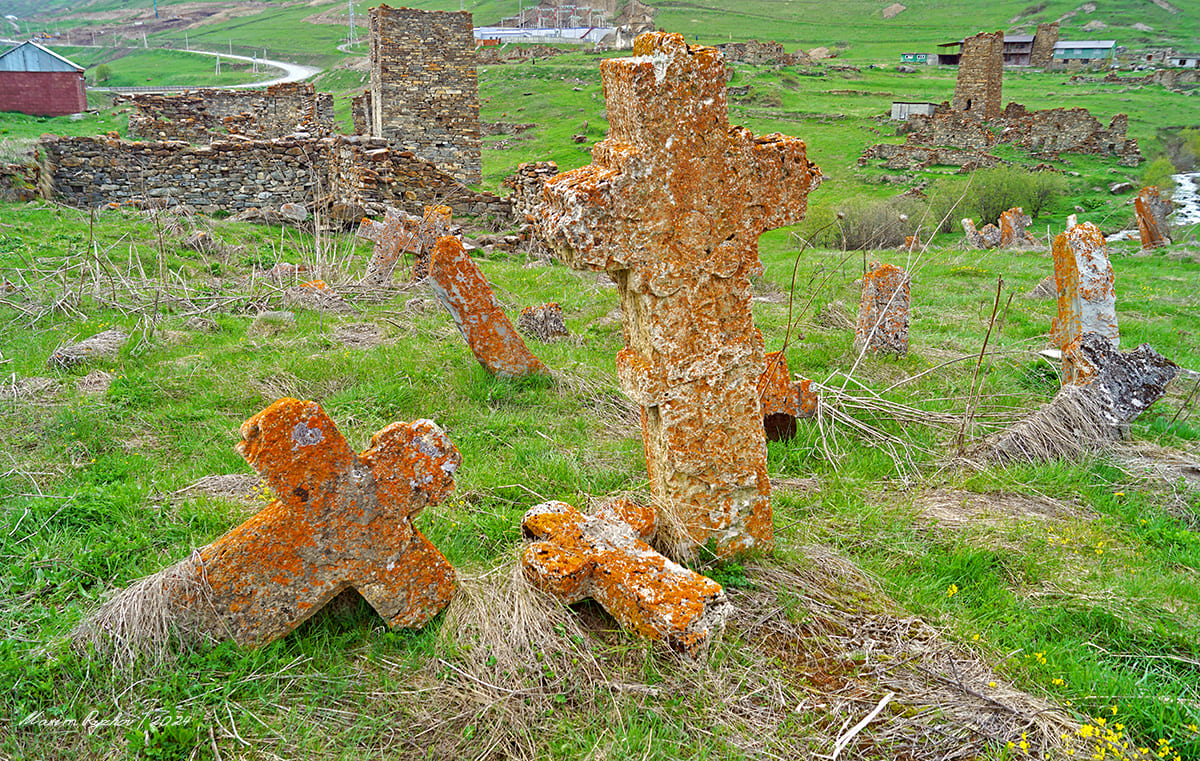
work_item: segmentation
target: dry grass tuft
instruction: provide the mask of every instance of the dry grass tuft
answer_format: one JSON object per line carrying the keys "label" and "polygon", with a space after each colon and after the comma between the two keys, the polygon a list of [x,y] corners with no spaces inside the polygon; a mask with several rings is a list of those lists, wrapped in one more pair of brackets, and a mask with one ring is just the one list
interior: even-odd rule
{"label": "dry grass tuft", "polygon": [[1057,459],[1080,460],[1096,455],[1116,440],[1116,429],[1107,419],[1105,410],[1097,396],[1086,387],[1068,385],[1061,388],[1052,400],[1007,431],[985,444],[980,455],[984,461],[1038,463]]}
{"label": "dry grass tuft", "polygon": [[[215,616],[205,616],[205,606],[211,609],[210,592],[198,551],[179,562],[136,582],[105,602],[74,629],[71,636],[73,646],[78,652],[91,653],[123,666],[147,660],[155,664],[163,663],[200,644],[216,642],[210,624],[217,620]],[[194,600],[195,607],[179,605],[180,598]]]}
{"label": "dry grass tuft", "polygon": [[998,492],[992,493],[979,493],[962,490],[934,490],[918,496],[914,503],[923,518],[950,528],[964,528],[981,525],[994,526],[1029,521],[1056,521],[1066,519],[1084,520],[1092,517],[1078,506],[1044,496]]}

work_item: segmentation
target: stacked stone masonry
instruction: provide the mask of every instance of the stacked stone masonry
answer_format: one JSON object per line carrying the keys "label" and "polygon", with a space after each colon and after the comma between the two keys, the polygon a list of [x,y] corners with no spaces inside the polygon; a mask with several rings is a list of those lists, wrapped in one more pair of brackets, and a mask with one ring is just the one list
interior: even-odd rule
{"label": "stacked stone masonry", "polygon": [[365,214],[382,215],[390,205],[412,214],[423,214],[425,203],[446,204],[459,214],[507,216],[511,211],[509,201],[489,193],[475,193],[411,153],[390,151],[385,141],[367,138],[336,136],[325,138],[292,137],[275,140],[242,140],[198,146],[179,141],[132,142],[113,137],[44,137],[39,144],[41,189],[46,198],[77,206],[146,202],[156,198],[168,204],[186,204],[206,213],[263,208],[275,209],[285,203],[327,206],[336,218],[355,222]]}
{"label": "stacked stone masonry", "polygon": [[1004,32],[978,34],[963,41],[955,90],[953,98],[953,108],[986,119],[990,119],[1000,115],[1002,104],[1003,56]]}
{"label": "stacked stone masonry", "polygon": [[278,138],[300,132],[326,137],[332,133],[334,121],[332,94],[316,92],[312,83],[282,83],[260,90],[198,90],[176,95],[142,94],[123,96],[117,100],[132,105],[128,132],[131,138],[146,140],[182,140],[195,143],[203,143],[227,138],[231,134],[260,139]]}
{"label": "stacked stone masonry", "polygon": [[385,138],[393,148],[409,151],[462,182],[475,185],[481,181],[481,141],[479,123],[479,103],[473,27],[471,13],[415,10],[384,5],[369,10],[370,40],[370,99],[362,99],[363,122],[370,124],[370,135]]}
{"label": "stacked stone masonry", "polygon": [[1042,158],[1054,160],[1063,152],[1082,153],[1116,158],[1121,166],[1136,166],[1143,160],[1136,139],[1127,138],[1128,117],[1124,114],[1115,115],[1106,129],[1086,108],[1062,108],[1032,111],[1018,103],[1010,103],[996,118],[983,120],[941,104],[931,116],[913,115],[901,126],[899,133],[907,135],[904,145],[878,144],[867,148],[858,163],[863,166],[871,159],[883,160],[890,169],[914,169],[937,165],[961,166],[967,169],[995,166],[1001,161],[986,151],[996,144],[1016,145]]}
{"label": "stacked stone masonry", "polygon": [[753,39],[745,42],[733,42],[720,44],[716,46],[723,54],[727,63],[744,63],[758,66],[765,65],[782,66],[807,65],[813,62],[807,54],[800,52],[790,54],[786,52],[782,44],[773,41],[769,42],[761,42]]}

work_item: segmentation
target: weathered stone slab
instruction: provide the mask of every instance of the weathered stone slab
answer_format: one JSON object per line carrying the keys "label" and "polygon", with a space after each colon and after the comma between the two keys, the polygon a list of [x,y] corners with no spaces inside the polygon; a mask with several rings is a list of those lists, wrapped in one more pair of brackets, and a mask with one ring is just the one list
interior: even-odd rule
{"label": "weathered stone slab", "polygon": [[1171,200],[1161,197],[1156,185],[1142,188],[1134,201],[1136,216],[1143,250],[1159,247],[1171,242],[1169,222],[1167,218],[1172,209]]}
{"label": "weathered stone slab", "polygon": [[687,535],[675,538],[687,549],[710,542],[720,554],[773,546],[764,432],[754,385],[763,368],[763,339],[751,320],[750,278],[762,271],[756,243],[761,231],[800,221],[805,213],[807,195],[820,181],[819,170],[807,160],[803,141],[777,134],[759,137],[728,123],[725,68],[720,53],[711,47],[689,47],[680,34],[650,33],[637,38],[633,57],[608,59],[600,65],[611,132],[592,149],[593,164],[549,179],[537,218],[542,237],[555,247],[561,260],[575,268],[608,271],[621,292],[626,347],[617,356],[618,375],[625,392],[643,408],[643,435],[650,483],[663,508],[679,516]]}
{"label": "weathered stone slab", "polygon": [[502,377],[518,377],[550,373],[544,364],[532,355],[497,302],[485,277],[457,239],[446,235],[437,241],[430,265],[431,284],[440,301],[447,307],[461,333],[478,360],[492,374]]}
{"label": "weathered stone slab", "polygon": [[766,438],[770,441],[778,441],[791,438],[795,435],[797,428],[796,419],[803,416],[799,387],[792,382],[786,358],[781,350],[765,354],[765,368],[757,382],[757,388]]}
{"label": "weathered stone slab", "polygon": [[120,330],[112,329],[96,334],[82,341],[61,346],[54,351],[46,362],[51,368],[66,369],[97,359],[111,359],[116,357],[129,336]]}
{"label": "weathered stone slab", "polygon": [[1114,276],[1103,234],[1093,223],[1083,222],[1056,236],[1053,245],[1056,290],[1058,298],[1058,316],[1051,327],[1063,353],[1063,382],[1071,384],[1088,383],[1099,370],[1080,349],[1081,340],[1090,333],[1107,340],[1114,350],[1120,345],[1115,304]]}
{"label": "weathered stone slab", "polygon": [[731,607],[719,584],[677,564],[652,549],[646,542],[655,532],[655,510],[624,500],[613,500],[604,505],[591,517],[562,502],[545,502],[530,509],[522,520],[522,531],[527,543],[522,558],[527,578],[568,605],[586,598],[594,599],[624,627],[650,639],[661,641],[679,653],[693,659],[703,653],[712,636],[722,627]]}
{"label": "weathered stone slab", "polygon": [[908,352],[909,329],[911,318],[910,295],[910,277],[904,269],[890,264],[880,264],[876,261],[864,276],[859,311],[855,329],[854,350],[859,353],[865,347],[868,352],[904,356]]}
{"label": "weathered stone slab", "polygon": [[966,241],[969,247],[982,250],[996,248],[1001,245],[1002,235],[1001,229],[990,223],[985,225],[981,228],[977,229],[972,219],[964,218],[961,222],[965,235]]}
{"label": "weathered stone slab", "polygon": [[361,222],[357,236],[375,242],[372,258],[361,281],[363,285],[379,287],[390,283],[401,252],[413,253],[414,259],[412,281],[421,280],[429,274],[429,260],[437,239],[450,233],[451,207],[440,205],[425,205],[423,218],[413,217],[393,207],[388,207],[383,223],[364,218]]}
{"label": "weathered stone slab", "polygon": [[999,243],[1000,247],[1008,247],[1014,245],[1022,245],[1033,242],[1026,229],[1032,222],[1031,216],[1025,214],[1021,207],[1015,207],[1004,212],[1000,215],[999,222],[1000,239]]}
{"label": "weathered stone slab", "polygon": [[550,341],[556,338],[569,336],[570,333],[565,324],[564,316],[560,305],[556,301],[535,306],[525,307],[518,316],[518,329],[523,333],[544,342]]}
{"label": "weathered stone slab", "polygon": [[[160,573],[174,621],[192,626],[215,639],[231,639],[246,647],[258,647],[289,633],[345,589],[355,588],[391,627],[422,627],[448,603],[455,587],[455,572],[440,552],[412,524],[413,517],[426,506],[441,501],[454,488],[453,474],[462,460],[457,450],[437,425],[427,420],[391,424],[373,436],[370,448],[356,455],[317,403],[284,398],[243,423],[238,450],[269,484],[276,499],[265,509],[182,562]],[[104,609],[123,604],[121,596],[108,602],[91,620],[96,628],[121,625]],[[149,578],[122,593],[131,594]]]}

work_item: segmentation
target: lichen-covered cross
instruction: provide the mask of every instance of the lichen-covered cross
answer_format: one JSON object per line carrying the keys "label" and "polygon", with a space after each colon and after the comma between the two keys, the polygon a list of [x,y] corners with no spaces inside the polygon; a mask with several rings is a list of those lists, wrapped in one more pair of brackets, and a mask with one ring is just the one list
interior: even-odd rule
{"label": "lichen-covered cross", "polygon": [[617,357],[617,371],[625,392],[641,406],[647,467],[655,495],[682,520],[691,547],[711,541],[719,553],[771,547],[773,540],[763,427],[755,386],[763,367],[763,338],[752,322],[750,278],[762,272],[757,243],[761,232],[802,220],[808,192],[819,184],[819,170],[807,160],[803,141],[777,134],[761,137],[728,123],[725,67],[719,50],[687,45],[680,34],[652,33],[638,37],[632,58],[605,59],[601,67],[610,128],[609,136],[592,149],[593,164],[549,179],[537,217],[541,233],[573,268],[608,271],[621,291],[626,348]]}
{"label": "lichen-covered cross", "polygon": [[207,584],[207,599],[188,601],[206,607],[198,616],[213,619],[214,635],[231,638],[245,646],[259,646],[287,634],[347,587],[357,590],[391,627],[419,627],[446,606],[454,590],[455,574],[447,559],[412,525],[412,519],[425,505],[437,503],[454,488],[453,474],[462,460],[456,448],[435,424],[427,420],[391,424],[373,436],[370,448],[356,455],[325,413],[315,402],[283,398],[242,424],[239,451],[268,482],[277,498],[270,505],[199,552],[200,570]]}
{"label": "lichen-covered cross", "polygon": [[440,205],[425,205],[423,218],[411,217],[392,207],[388,207],[383,222],[376,222],[367,218],[363,218],[357,233],[358,237],[375,242],[372,258],[361,282],[365,285],[382,286],[391,282],[394,269],[401,253],[407,251],[414,255],[412,281],[420,280],[428,275],[429,260],[436,240],[449,232],[451,217],[451,207]]}
{"label": "lichen-covered cross", "polygon": [[521,527],[527,543],[522,559],[527,578],[568,605],[590,597],[603,606],[621,625],[645,637],[660,641],[691,659],[701,655],[712,635],[722,627],[730,606],[719,583],[676,564],[644,543],[654,533],[656,522],[654,511],[625,500],[612,500],[601,507],[594,516],[586,516],[567,503],[553,501],[534,506],[525,515]]}

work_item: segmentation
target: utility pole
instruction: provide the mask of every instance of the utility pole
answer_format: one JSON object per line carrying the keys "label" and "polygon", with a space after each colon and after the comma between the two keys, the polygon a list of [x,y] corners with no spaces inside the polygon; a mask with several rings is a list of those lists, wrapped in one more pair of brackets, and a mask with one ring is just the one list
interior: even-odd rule
{"label": "utility pole", "polygon": [[231,37],[229,40],[229,53],[232,57],[233,54]]}
{"label": "utility pole", "polygon": [[219,55],[220,54],[216,55],[216,75],[219,76],[221,72],[220,69],[220,59]]}
{"label": "utility pole", "polygon": [[356,33],[354,13],[354,5],[353,0],[348,0],[349,18],[349,43],[353,44],[357,41],[356,37]]}
{"label": "utility pole", "polygon": [[188,35],[186,31],[185,32],[185,50],[190,50],[190,46],[188,40]]}

